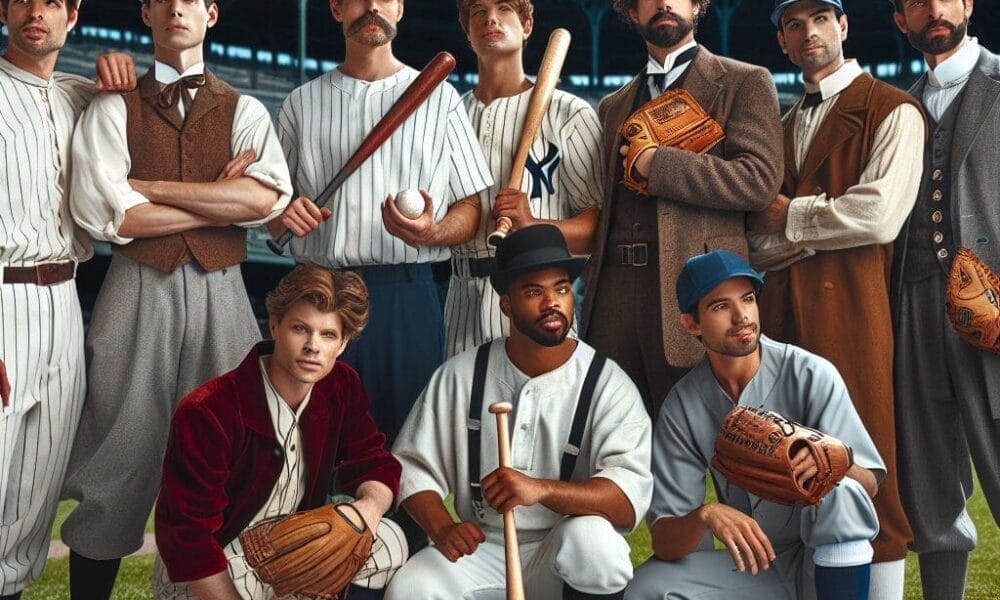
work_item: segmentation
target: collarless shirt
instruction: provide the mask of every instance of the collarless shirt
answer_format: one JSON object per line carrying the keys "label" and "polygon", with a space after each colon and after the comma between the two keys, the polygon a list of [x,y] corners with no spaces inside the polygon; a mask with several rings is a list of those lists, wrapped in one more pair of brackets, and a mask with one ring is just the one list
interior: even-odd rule
{"label": "collarless shirt", "polygon": [[922,101],[929,114],[935,122],[939,121],[944,113],[951,104],[960,94],[979,60],[980,52],[977,38],[967,37],[956,53],[932,69],[928,65],[927,84],[924,89]]}
{"label": "collarless shirt", "polygon": [[0,56],[0,145],[5,147],[5,165],[0,170],[0,194],[5,199],[0,204],[0,264],[9,266],[30,265],[60,261],[85,261],[92,255],[89,237],[75,227],[69,208],[70,151],[75,122],[96,92],[93,82],[77,76],[55,72],[48,81],[20,68]]}

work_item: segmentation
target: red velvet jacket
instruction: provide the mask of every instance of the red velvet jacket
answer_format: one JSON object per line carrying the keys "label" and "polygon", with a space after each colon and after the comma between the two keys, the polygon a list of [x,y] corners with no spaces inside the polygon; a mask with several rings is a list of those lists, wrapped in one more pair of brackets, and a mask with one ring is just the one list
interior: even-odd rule
{"label": "red velvet jacket", "polygon": [[[273,342],[259,343],[236,369],[207,382],[183,399],[173,417],[164,464],[162,485],[155,511],[155,535],[158,549],[172,581],[194,581],[228,569],[223,548],[242,532],[267,500],[280,473],[283,460],[266,403],[259,358],[272,352]],[[352,495],[361,483],[374,480],[386,484],[396,496],[402,467],[385,447],[386,436],[377,429],[369,411],[369,399],[355,370],[338,361],[330,374],[314,386],[310,400],[299,422],[307,476],[306,491],[299,510],[322,506],[335,476],[338,490]]]}

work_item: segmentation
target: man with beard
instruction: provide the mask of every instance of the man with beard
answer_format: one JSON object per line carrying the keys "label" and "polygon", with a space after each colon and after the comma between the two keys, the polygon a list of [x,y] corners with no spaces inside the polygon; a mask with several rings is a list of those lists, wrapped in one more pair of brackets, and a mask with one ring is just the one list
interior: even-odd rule
{"label": "man with beard", "polygon": [[899,499],[895,470],[896,450],[892,376],[892,328],[889,295],[892,245],[913,205],[919,183],[925,133],[922,111],[912,97],[864,72],[854,59],[845,60],[842,47],[849,31],[841,0],[775,0],[772,15],[780,48],[802,71],[807,93],[784,117],[785,173],[781,191],[766,210],[748,217],[752,265],[769,273],[759,301],[764,330],[775,339],[795,344],[830,360],[842,374],[857,410],[885,462],[888,472],[875,501],[880,524],[872,570],[872,598],[902,598],[907,545],[913,538]]}
{"label": "man with beard", "polygon": [[[359,371],[372,400],[372,412],[379,427],[392,442],[421,389],[444,358],[444,325],[438,292],[430,264],[450,258],[449,247],[469,242],[479,225],[481,213],[478,193],[492,185],[492,177],[456,90],[443,82],[397,131],[375,151],[342,186],[329,204],[333,216],[311,236],[291,241],[291,251],[297,262],[357,271],[365,281],[371,295],[372,324],[347,350],[342,359]],[[315,198],[419,73],[394,57],[392,43],[404,11],[404,0],[330,0],[330,9],[345,34],[346,55],[339,67],[291,92],[278,116],[278,129],[297,193]],[[395,208],[394,195],[405,189],[422,190],[425,210],[417,219],[407,219]],[[301,225],[317,226],[315,218]]]}
{"label": "man with beard", "polygon": [[[870,541],[879,529],[872,499],[886,470],[848,395],[846,386],[831,363],[798,347],[776,342],[760,334],[756,298],[764,279],[740,257],[727,251],[715,251],[688,259],[677,281],[676,292],[683,328],[706,348],[706,357],[672,388],[654,425],[653,458],[654,495],[648,516],[654,557],[640,567],[625,596],[630,599],[695,598],[706,600],[790,598],[828,600],[868,599],[869,564],[873,553]],[[729,482],[711,466],[715,440],[728,412],[735,406],[760,407],[838,438],[853,449],[854,462],[844,479],[815,506],[786,506],[763,500]],[[808,449],[802,449],[793,457],[797,479],[804,484],[816,473],[816,464]],[[705,504],[706,471],[710,472],[719,501]],[[713,537],[725,544],[725,549],[713,550]]]}
{"label": "man with beard", "polygon": [[[702,356],[702,347],[685,333],[673,316],[678,312],[670,291],[687,256],[722,247],[745,256],[747,252],[744,219],[745,212],[765,209],[778,191],[782,169],[780,126],[776,91],[768,70],[711,54],[694,41],[696,24],[706,13],[711,0],[614,0],[615,11],[644,37],[649,54],[647,67],[627,85],[603,100],[598,110],[604,134],[603,149],[609,176],[594,251],[586,276],[587,286],[581,329],[583,338],[619,363],[638,385],[650,415],[654,415],[669,389]],[[619,152],[623,139],[617,128],[639,106],[666,89],[682,87],[724,128],[726,139],[704,155],[664,146],[644,151],[635,162],[638,176],[648,179],[649,196],[638,196],[622,185],[623,173]]]}
{"label": "man with beard", "polygon": [[589,254],[599,214],[604,163],[600,155],[600,126],[595,112],[585,100],[556,89],[528,158],[521,190],[505,188],[534,85],[524,75],[523,50],[534,27],[532,2],[525,0],[458,0],[459,21],[478,60],[479,84],[462,98],[490,166],[494,184],[479,195],[484,211],[476,235],[469,243],[452,249],[452,273],[445,310],[447,353],[451,356],[507,334],[510,325],[498,309],[498,298],[487,280],[496,264],[486,238],[496,227],[496,217],[509,217],[514,229],[545,222],[557,225],[566,238],[571,253]]}
{"label": "man with beard", "polygon": [[919,554],[924,597],[935,599],[963,598],[969,553],[976,545],[976,529],[965,508],[974,486],[969,461],[970,454],[995,521],[1000,522],[1000,356],[977,349],[959,338],[947,319],[943,308],[951,261],[959,247],[970,248],[995,271],[1000,271],[1000,180],[996,166],[1000,160],[1000,58],[966,35],[974,3],[970,0],[919,2],[896,0],[894,18],[898,27],[924,56],[928,69],[909,92],[923,104],[933,133],[926,146],[923,175],[915,207],[895,250],[898,258],[892,290],[896,297],[896,396],[900,492],[915,537],[911,549]]}
{"label": "man with beard", "polygon": [[[496,250],[497,269],[490,279],[511,322],[511,334],[452,358],[438,369],[411,412],[392,451],[404,466],[399,499],[435,544],[414,555],[397,573],[386,592],[389,600],[430,598],[505,597],[503,512],[514,508],[526,591],[530,600],[620,598],[632,575],[628,544],[621,534],[633,529],[646,510],[652,485],[648,468],[650,424],[634,384],[613,361],[603,359],[588,345],[567,337],[575,313],[571,281],[581,270],[585,259],[571,257],[559,228],[545,223],[512,232]],[[500,400],[513,403],[511,467],[498,467],[496,421],[487,408]],[[442,500],[452,493],[459,522],[453,521]]]}

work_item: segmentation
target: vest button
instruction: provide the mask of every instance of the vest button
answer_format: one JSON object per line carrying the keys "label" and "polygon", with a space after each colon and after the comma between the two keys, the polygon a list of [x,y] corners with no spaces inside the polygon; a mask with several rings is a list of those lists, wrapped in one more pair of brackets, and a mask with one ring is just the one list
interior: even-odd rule
{"label": "vest button", "polygon": [[932,198],[935,202],[940,202],[943,198],[943,193],[941,190],[937,189],[933,191]]}
{"label": "vest button", "polygon": [[814,195],[819,195],[823,193],[823,189],[818,186],[813,188],[812,193]]}
{"label": "vest button", "polygon": [[932,173],[932,180],[935,181],[940,181],[942,178],[943,174],[941,169],[935,169]]}
{"label": "vest button", "polygon": [[932,221],[935,223],[941,223],[943,220],[943,215],[941,211],[934,211],[931,216]]}
{"label": "vest button", "polygon": [[948,250],[944,249],[940,249],[937,253],[938,258],[941,259],[946,259],[949,255],[949,254]]}
{"label": "vest button", "polygon": [[823,283],[823,287],[828,290],[833,290],[834,286],[833,282],[829,281],[827,281]]}
{"label": "vest button", "polygon": [[933,241],[935,244],[939,244],[943,242],[944,236],[942,235],[944,234],[939,231],[935,231],[933,234]]}

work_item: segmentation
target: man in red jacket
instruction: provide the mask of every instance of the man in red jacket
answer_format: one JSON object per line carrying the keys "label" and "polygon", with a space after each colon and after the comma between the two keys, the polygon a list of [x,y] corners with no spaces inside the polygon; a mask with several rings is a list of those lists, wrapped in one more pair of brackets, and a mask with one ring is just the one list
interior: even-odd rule
{"label": "man in red jacket", "polygon": [[371,418],[368,398],[357,372],[337,360],[351,339],[364,327],[368,317],[368,292],[358,275],[302,265],[291,271],[267,297],[271,340],[256,345],[238,368],[202,385],[182,401],[174,416],[164,463],[162,487],[156,507],[155,530],[159,555],[154,569],[153,586],[157,598],[274,598],[274,590],[259,580],[244,559],[238,537],[249,525],[263,519],[321,506],[332,488],[356,498],[353,503],[378,538],[387,528],[378,529],[380,517],[389,509],[398,490],[401,466],[384,447],[385,437]]}

